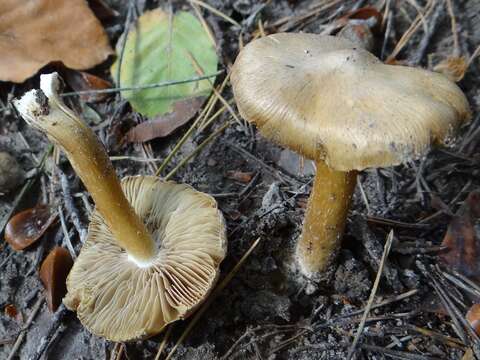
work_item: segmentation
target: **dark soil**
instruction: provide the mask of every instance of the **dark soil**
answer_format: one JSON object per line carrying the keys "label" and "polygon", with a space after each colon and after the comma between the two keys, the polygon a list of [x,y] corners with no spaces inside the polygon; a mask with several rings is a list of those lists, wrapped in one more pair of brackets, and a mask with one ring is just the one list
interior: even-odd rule
{"label": "dark soil", "polygon": [[[377,273],[387,233],[393,228],[395,239],[374,303],[417,289],[407,298],[372,310],[356,353],[359,359],[461,359],[465,350],[474,344],[469,340],[454,342],[442,337],[420,332],[420,328],[458,339],[451,319],[442,307],[429,275],[438,261],[435,249],[441,243],[452,213],[456,212],[470,192],[480,188],[479,144],[480,68],[477,58],[459,83],[469,99],[474,116],[472,122],[461,129],[457,140],[447,148],[432,150],[425,158],[399,167],[364,171],[359,178],[368,203],[368,211],[358,185],[340,254],[328,277],[320,282],[309,281],[298,274],[292,255],[301,226],[314,170],[309,160],[303,163],[296,154],[273,145],[247,126],[235,124],[229,127],[197,156],[175,174],[174,181],[187,183],[215,197],[226,219],[228,230],[228,255],[221,267],[223,276],[231,270],[259,236],[260,243],[175,353],[174,359],[345,359],[362,314],[340,317],[365,307]],[[14,359],[110,359],[114,349],[122,349],[117,359],[153,359],[164,334],[147,340],[118,346],[88,333],[72,313],[62,308],[53,316],[43,302],[31,325],[23,328],[36,303],[45,296],[37,273],[41,262],[52,246],[64,244],[63,231],[55,224],[38,244],[16,253],[3,241],[0,248],[0,359],[7,359],[18,335],[23,332],[25,336]],[[51,156],[41,176],[36,176],[35,165],[49,144],[46,138],[26,125],[6,103],[39,84],[36,76],[23,84],[0,83],[0,98],[6,108],[0,113],[0,151],[6,151],[16,159],[21,169],[14,177],[14,190],[0,196],[0,222],[14,206],[24,179],[37,178],[13,212],[44,202],[55,206],[62,205],[62,188]],[[258,28],[256,13],[268,33],[276,30],[269,25],[284,17],[289,17],[288,31],[320,32],[351,9],[384,2],[380,1],[341,1],[330,9],[300,22],[293,21],[297,15],[305,14],[317,1],[303,0],[207,0],[209,4],[244,25],[241,36],[247,43]],[[453,44],[450,18],[445,0],[437,0],[435,13],[426,18],[432,33],[428,37],[421,27],[396,58],[429,69],[452,54]],[[118,136],[140,119],[117,95],[89,106],[101,117],[93,126],[112,156],[145,157],[142,145],[120,145]],[[480,43],[480,0],[453,0],[461,54],[469,57]],[[391,27],[383,49],[384,60],[417,15],[413,2],[389,1],[391,5]],[[231,66],[238,51],[239,29],[206,11],[205,15],[217,35],[223,67]],[[164,175],[228,119],[226,112],[210,130],[191,138],[174,157]],[[122,15],[104,23],[114,45],[125,26],[127,1],[111,0],[110,4]],[[170,136],[150,143],[155,158],[164,158],[187,129],[187,125]],[[122,160],[113,162],[119,175],[151,174],[153,169],[144,162]],[[442,283],[463,314],[474,299],[457,287]],[[66,172],[70,189],[75,194],[86,193],[65,158],[61,157],[59,167]],[[162,358],[171,350],[188,324],[189,319],[175,323]],[[228,175],[231,171],[252,173],[250,184],[233,180]],[[78,253],[81,244],[71,218],[66,219],[73,243]],[[153,1],[138,0],[138,13],[161,5]],[[2,309],[12,303],[24,318],[10,318]],[[75,203],[86,225],[87,211],[80,197],[74,196]],[[99,76],[110,78],[107,64],[91,71]],[[185,1],[171,3],[174,9],[189,8]],[[228,88],[223,95],[228,99],[233,97]],[[422,8],[428,1],[418,0]]]}

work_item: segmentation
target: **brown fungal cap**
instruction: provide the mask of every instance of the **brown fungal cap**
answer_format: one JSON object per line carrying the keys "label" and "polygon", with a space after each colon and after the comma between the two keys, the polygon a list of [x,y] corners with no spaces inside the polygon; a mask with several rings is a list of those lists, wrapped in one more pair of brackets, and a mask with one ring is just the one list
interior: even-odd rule
{"label": "brown fungal cap", "polygon": [[140,264],[133,262],[115,240],[101,215],[95,210],[90,224],[88,238],[67,280],[68,293],[64,300],[67,307],[75,310],[82,323],[93,333],[114,341],[124,341],[145,338],[157,333],[170,322],[186,317],[208,294],[216,280],[219,266],[226,253],[226,238],[223,218],[212,198],[185,185],[162,181],[156,177],[140,176],[122,179],[122,187],[127,198],[155,241],[159,252],[149,264]]}
{"label": "brown fungal cap", "polygon": [[239,55],[232,70],[232,84],[238,108],[244,118],[256,124],[265,136],[312,159],[323,160],[333,169],[342,171],[359,170],[369,167],[392,166],[422,155],[432,143],[443,143],[450,133],[470,116],[468,102],[460,89],[443,75],[421,69],[402,66],[385,65],[374,56],[345,39],[311,34],[278,33],[256,40],[246,46]]}

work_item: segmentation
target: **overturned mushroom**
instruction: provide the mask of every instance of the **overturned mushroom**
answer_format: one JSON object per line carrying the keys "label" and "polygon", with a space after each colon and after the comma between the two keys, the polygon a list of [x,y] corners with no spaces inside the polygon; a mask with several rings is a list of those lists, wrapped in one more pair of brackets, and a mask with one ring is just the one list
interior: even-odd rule
{"label": "overturned mushroom", "polygon": [[152,176],[127,177],[120,182],[104,149],[94,134],[58,97],[59,76],[55,73],[41,76],[41,90],[32,90],[15,102],[17,109],[29,124],[46,133],[51,140],[61,146],[96,203],[96,210],[92,216],[87,239],[67,279],[67,294],[63,301],[68,308],[75,310],[82,323],[93,333],[114,341],[126,341],[144,338],[157,334],[169,323],[188,316],[206,297],[217,279],[219,265],[225,256],[226,242],[224,221],[214,199],[186,185],[167,182]]}
{"label": "overturned mushroom", "polygon": [[325,270],[338,249],[356,180],[357,172],[366,168],[396,165],[419,157],[427,151],[431,144],[443,143],[453,131],[470,117],[469,107],[465,96],[457,86],[442,75],[421,69],[383,64],[372,54],[346,39],[312,34],[279,33],[256,40],[246,46],[239,55],[232,70],[232,82],[235,99],[241,115],[247,120],[257,125],[263,135],[272,140],[316,161],[317,172],[305,217],[302,236],[297,245],[297,257],[304,275],[312,275]]}

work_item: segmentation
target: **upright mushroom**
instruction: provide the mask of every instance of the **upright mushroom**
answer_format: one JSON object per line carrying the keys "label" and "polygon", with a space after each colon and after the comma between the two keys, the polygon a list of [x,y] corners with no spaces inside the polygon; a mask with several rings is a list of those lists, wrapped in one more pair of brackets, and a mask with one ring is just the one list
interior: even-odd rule
{"label": "upright mushroom", "polygon": [[247,120],[257,125],[264,136],[305,156],[316,161],[317,172],[305,217],[302,234],[297,246],[296,254],[303,274],[310,276],[326,270],[338,248],[344,229],[348,210],[356,182],[357,171],[367,168],[397,165],[411,159],[418,158],[427,151],[431,144],[443,143],[453,131],[470,117],[468,102],[460,89],[443,75],[418,68],[385,65],[372,54],[346,39],[335,37],[301,33],[279,33],[253,41],[241,51],[234,64],[231,77],[235,99],[241,115]]}
{"label": "upright mushroom", "polygon": [[157,177],[147,176],[127,177],[120,182],[104,148],[94,134],[58,97],[59,80],[58,74],[41,75],[41,90],[32,90],[15,102],[16,108],[29,124],[46,133],[49,138],[64,150],[72,165],[97,204],[92,216],[87,239],[67,279],[67,294],[63,301],[68,308],[75,310],[82,323],[93,333],[114,341],[126,341],[144,338],[158,333],[170,322],[186,317],[207,295],[217,279],[219,265],[225,256],[226,242],[224,221],[214,199],[186,185],[163,181]]}

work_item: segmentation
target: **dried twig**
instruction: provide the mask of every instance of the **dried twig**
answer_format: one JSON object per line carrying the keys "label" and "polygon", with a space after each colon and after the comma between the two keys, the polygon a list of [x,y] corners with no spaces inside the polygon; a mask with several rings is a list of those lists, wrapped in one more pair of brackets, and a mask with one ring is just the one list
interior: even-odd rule
{"label": "dried twig", "polygon": [[200,319],[204,313],[209,307],[212,302],[217,298],[220,293],[230,282],[261,240],[259,237],[250,247],[247,251],[237,263],[234,267],[213,291],[212,293],[196,313],[190,321],[188,325],[174,346],[165,359],[166,360],[171,359],[174,354],[179,346],[188,335],[193,328]]}
{"label": "dried twig", "polygon": [[382,274],[384,266],[392,245],[394,236],[393,235],[393,230],[391,230],[388,236],[385,244],[384,249],[377,273],[375,281],[372,288],[371,293],[366,306],[360,323],[358,328],[353,342],[348,352],[347,356],[347,360],[353,359],[358,343],[363,332],[364,327],[369,313],[372,307],[378,287]]}
{"label": "dried twig", "polygon": [[84,243],[88,232],[87,231],[86,227],[80,219],[79,211],[78,210],[74,203],[69,184],[66,174],[58,167],[58,173],[60,178],[60,182],[64,198],[65,207],[71,219],[73,224],[79,235],[81,243]]}
{"label": "dried twig", "polygon": [[45,335],[41,340],[38,346],[36,351],[30,358],[30,360],[40,360],[48,347],[53,340],[64,318],[68,311],[63,303],[62,303],[57,310],[51,319],[51,321]]}
{"label": "dried twig", "polygon": [[223,73],[223,70],[220,70],[215,73],[203,76],[196,76],[189,79],[179,80],[166,81],[158,83],[153,84],[137,85],[133,86],[112,88],[96,90],[88,90],[72,92],[66,92],[59,95],[63,97],[76,95],[91,94],[100,94],[120,92],[127,91],[132,91],[148,89],[164,87],[181,84],[199,81],[215,77]]}
{"label": "dried twig", "polygon": [[199,153],[202,149],[222,132],[229,126],[233,123],[229,121],[228,121],[205,139],[202,143],[197,146],[192,152],[179,162],[180,163],[165,176],[165,180],[169,180],[178,170],[180,168],[185,165],[188,161]]}
{"label": "dried twig", "polygon": [[66,223],[64,216],[62,207],[58,205],[58,211],[60,219],[61,225],[62,230],[64,235],[64,241],[69,252],[73,260],[75,260],[77,256],[76,255],[74,248],[71,242],[70,236],[67,228]]}
{"label": "dried twig", "polygon": [[26,335],[28,329],[41,308],[44,302],[44,298],[41,295],[33,307],[32,311],[29,316],[22,330],[18,336],[13,346],[7,359],[8,360],[12,360],[16,355],[16,353],[19,349]]}

